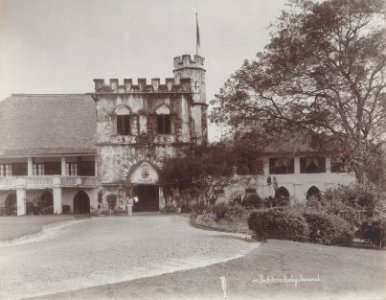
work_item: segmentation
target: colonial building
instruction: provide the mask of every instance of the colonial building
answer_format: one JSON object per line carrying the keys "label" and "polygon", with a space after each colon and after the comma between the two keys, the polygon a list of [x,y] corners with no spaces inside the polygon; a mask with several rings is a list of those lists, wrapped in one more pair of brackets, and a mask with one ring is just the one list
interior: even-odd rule
{"label": "colonial building", "polygon": [[[110,205],[124,210],[128,197],[137,196],[139,200],[134,206],[134,211],[162,211],[168,203],[159,184],[159,173],[163,158],[176,156],[184,148],[193,145],[207,143],[207,113],[204,60],[200,55],[174,57],[173,77],[162,80],[155,78],[148,81],[142,78],[137,80],[95,79],[95,92],[87,94],[40,95],[24,94],[15,94],[0,102],[0,214],[12,214],[23,215],[35,213],[68,213],[81,214],[105,209]],[[224,200],[231,200],[236,194],[245,195],[246,188],[256,190],[261,197],[273,195],[273,180],[277,185],[275,193],[279,193],[290,198],[292,203],[304,201],[310,196],[336,184],[349,184],[355,180],[354,176],[345,170],[342,164],[334,162],[333,151],[316,151],[306,143],[300,143],[295,149],[286,142],[268,147],[254,166],[245,172],[250,166],[239,168],[230,186],[224,190]]]}
{"label": "colonial building", "polygon": [[25,215],[35,211],[59,214],[63,212],[84,213],[105,208],[111,199],[119,207],[125,207],[127,194],[138,196],[139,202],[134,206],[134,210],[162,210],[165,206],[165,200],[159,184],[158,172],[163,158],[176,155],[181,148],[191,145],[207,143],[207,129],[204,57],[184,55],[174,58],[174,78],[166,78],[163,82],[158,78],[154,78],[149,82],[141,78],[135,82],[131,79],[126,79],[120,84],[118,79],[110,79],[106,85],[103,79],[95,79],[95,92],[90,94],[42,95],[15,94],[0,103],[0,202],[5,214]]}

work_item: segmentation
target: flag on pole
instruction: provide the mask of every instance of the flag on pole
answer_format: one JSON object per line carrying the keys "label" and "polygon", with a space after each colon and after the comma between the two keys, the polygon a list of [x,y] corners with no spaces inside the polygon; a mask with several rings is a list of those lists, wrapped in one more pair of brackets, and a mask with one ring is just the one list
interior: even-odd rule
{"label": "flag on pole", "polygon": [[200,35],[199,30],[198,19],[198,15],[196,12],[196,54],[199,55],[200,45]]}

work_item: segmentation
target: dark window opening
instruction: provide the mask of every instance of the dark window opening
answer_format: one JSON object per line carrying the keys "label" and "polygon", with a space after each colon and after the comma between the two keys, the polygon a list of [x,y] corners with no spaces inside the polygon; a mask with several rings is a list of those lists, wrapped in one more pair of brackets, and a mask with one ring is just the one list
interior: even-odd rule
{"label": "dark window opening", "polygon": [[294,172],[294,159],[290,158],[270,158],[269,161],[269,166],[270,174],[293,174]]}
{"label": "dark window opening", "polygon": [[44,175],[61,175],[61,162],[45,162],[44,165]]}
{"label": "dark window opening", "polygon": [[306,157],[304,158],[300,158],[300,169],[301,173],[324,173],[326,170],[326,165],[325,158],[323,157]]}
{"label": "dark window opening", "polygon": [[170,115],[164,114],[160,114],[162,115],[157,115],[157,130],[158,134],[171,134],[171,128]]}
{"label": "dark window opening", "polygon": [[22,162],[20,163],[12,163],[12,175],[15,176],[27,176],[28,172],[28,168],[27,163]]}
{"label": "dark window opening", "polygon": [[78,163],[78,175],[81,176],[95,176],[95,162],[93,161],[81,161],[79,162]]}
{"label": "dark window opening", "polygon": [[130,116],[128,115],[117,115],[117,134],[120,135],[128,135],[131,133],[130,128]]}

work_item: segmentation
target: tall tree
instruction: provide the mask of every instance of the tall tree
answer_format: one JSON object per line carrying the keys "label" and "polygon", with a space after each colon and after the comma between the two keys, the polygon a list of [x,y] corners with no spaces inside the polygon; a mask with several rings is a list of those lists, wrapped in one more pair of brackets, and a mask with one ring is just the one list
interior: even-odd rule
{"label": "tall tree", "polygon": [[385,140],[386,108],[386,53],[385,8],[383,0],[331,0],[318,3],[305,0],[291,1],[288,9],[284,11],[272,29],[271,40],[262,53],[258,53],[254,61],[246,61],[243,65],[226,83],[214,100],[215,106],[211,115],[212,121],[229,125],[237,131],[258,122],[259,126],[258,134],[268,137],[274,132],[291,129],[305,129],[318,135],[330,137],[337,143],[341,154],[355,173],[358,181],[362,183],[366,181],[366,169],[375,165],[378,155],[374,155]]}

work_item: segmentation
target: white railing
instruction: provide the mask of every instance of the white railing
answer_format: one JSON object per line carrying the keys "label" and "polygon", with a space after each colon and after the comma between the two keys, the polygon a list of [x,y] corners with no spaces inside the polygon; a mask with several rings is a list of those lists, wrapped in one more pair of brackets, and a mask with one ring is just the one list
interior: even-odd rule
{"label": "white railing", "polygon": [[28,186],[51,186],[53,183],[53,177],[51,176],[28,176],[26,177],[25,178],[27,187]]}
{"label": "white railing", "polygon": [[4,189],[7,188],[12,188],[16,186],[17,180],[18,177],[2,176],[0,178],[0,188]]}
{"label": "white railing", "polygon": [[81,177],[82,183],[82,185],[89,186],[96,186],[97,182],[97,181],[96,177],[84,176],[85,177]]}
{"label": "white railing", "polygon": [[89,186],[91,187],[96,186],[96,177],[90,176],[62,176],[61,179],[62,186],[68,187],[85,186]]}
{"label": "white railing", "polygon": [[62,176],[61,179],[61,184],[64,186],[75,186],[79,184],[79,179],[78,181],[79,177],[77,176]]}
{"label": "white railing", "polygon": [[95,187],[97,183],[96,177],[92,176],[0,176],[0,190],[4,190],[20,188],[34,189],[35,188],[39,189],[44,188],[52,188],[53,186],[72,187]]}

